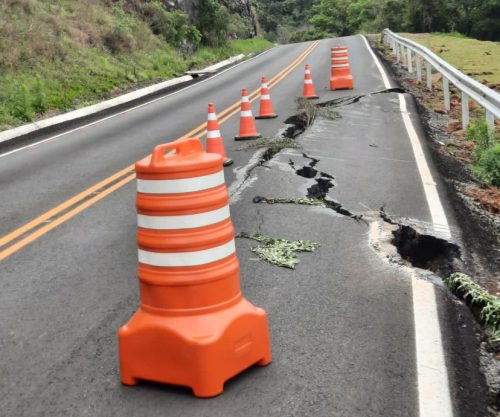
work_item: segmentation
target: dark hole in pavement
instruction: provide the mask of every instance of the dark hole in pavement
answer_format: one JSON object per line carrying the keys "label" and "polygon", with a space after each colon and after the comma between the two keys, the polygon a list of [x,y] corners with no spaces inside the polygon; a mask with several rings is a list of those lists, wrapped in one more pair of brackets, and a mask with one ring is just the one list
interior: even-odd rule
{"label": "dark hole in pavement", "polygon": [[334,185],[331,179],[321,177],[315,180],[317,182],[307,189],[307,197],[310,198],[321,199],[325,199],[328,192]]}
{"label": "dark hole in pavement", "polygon": [[294,139],[301,134],[307,129],[307,121],[300,115],[295,115],[286,119],[284,123],[289,125],[283,133],[283,136],[289,138]]}
{"label": "dark hole in pavement", "polygon": [[332,175],[321,171],[320,174],[321,177],[323,177],[332,179],[336,178]]}
{"label": "dark hole in pavement", "polygon": [[305,166],[295,171],[297,175],[301,176],[305,178],[315,178],[318,172],[317,170],[309,166]]}
{"label": "dark hole in pavement", "polygon": [[309,164],[310,167],[313,167],[317,165],[320,161],[319,159],[312,157],[311,157],[305,153],[302,153],[302,156],[307,159],[309,159],[312,161]]}
{"label": "dark hole in pavement", "polygon": [[344,208],[341,204],[335,201],[328,199],[325,198],[324,200],[327,207],[342,215],[354,218],[357,220],[360,220],[362,216],[360,215],[355,215],[348,210]]}
{"label": "dark hole in pavement", "polygon": [[446,276],[453,272],[453,260],[460,258],[460,248],[456,245],[445,240],[429,235],[420,234],[415,229],[410,226],[404,225],[399,225],[398,230],[393,231],[394,238],[392,240],[402,258],[410,262],[413,266],[438,273],[443,276]]}
{"label": "dark hole in pavement", "polygon": [[268,148],[262,155],[260,159],[260,164],[270,161],[279,151],[280,150],[274,150],[270,148]]}
{"label": "dark hole in pavement", "polygon": [[[319,159],[311,157],[304,153],[301,153],[303,157],[308,159],[311,161],[308,166],[304,166],[301,168],[295,170],[296,173],[296,174],[305,178],[315,178],[319,171],[313,168],[321,161]],[[324,177],[334,179],[332,175],[325,173],[321,172],[319,177]],[[290,158],[289,164],[294,170],[295,168],[295,164]]]}

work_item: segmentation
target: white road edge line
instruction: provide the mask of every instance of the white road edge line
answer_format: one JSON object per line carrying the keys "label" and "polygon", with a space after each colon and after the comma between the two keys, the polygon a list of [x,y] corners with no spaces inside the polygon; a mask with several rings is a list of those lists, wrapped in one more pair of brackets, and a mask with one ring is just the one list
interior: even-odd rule
{"label": "white road edge line", "polygon": [[[434,288],[433,284],[419,279],[413,274],[412,279],[412,291],[417,365],[419,406],[419,417],[452,417],[453,413],[450,394],[448,374],[446,366]],[[418,135],[409,116],[404,95],[398,93],[401,115],[410,140],[432,219],[435,228],[450,234],[447,218],[442,205]],[[391,84],[383,67],[369,45],[367,40],[363,35],[362,37],[379,70],[386,88],[390,88]]]}
{"label": "white road edge line", "polygon": [[363,40],[364,40],[365,44],[375,63],[378,68],[382,78],[385,88],[388,89],[392,87],[389,79],[382,65],[374,53],[369,44],[365,36],[364,35],[360,35]]}
{"label": "white road edge line", "polygon": [[2,158],[16,153],[26,149],[32,148],[37,146],[54,140],[74,132],[97,124],[110,119],[127,113],[138,109],[167,98],[185,91],[198,85],[209,81],[223,74],[228,71],[262,56],[275,49],[275,46],[251,58],[246,60],[245,60],[222,71],[210,77],[196,83],[174,92],[146,102],[126,110],[103,118],[67,131],[40,141],[0,154],[0,158]]}

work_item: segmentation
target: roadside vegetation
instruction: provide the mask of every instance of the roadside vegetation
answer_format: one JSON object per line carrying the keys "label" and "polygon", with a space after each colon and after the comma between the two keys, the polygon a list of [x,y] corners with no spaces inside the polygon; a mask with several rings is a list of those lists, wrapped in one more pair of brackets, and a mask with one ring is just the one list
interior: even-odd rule
{"label": "roadside vegetation", "polygon": [[269,39],[281,42],[297,42],[335,36],[345,36],[357,33],[377,33],[386,28],[396,31],[417,32],[455,32],[478,39],[500,41],[500,3],[496,0],[284,0],[256,0],[260,25]]}
{"label": "roadside vegetation", "polygon": [[33,121],[37,118],[81,107],[122,93],[132,88],[181,75],[186,70],[207,65],[236,54],[261,51],[272,46],[269,41],[259,38],[249,39],[253,34],[251,25],[236,14],[232,14],[216,0],[198,0],[192,17],[174,8],[167,8],[167,2],[130,0],[49,1],[35,0],[3,0],[0,5],[0,130]]}
{"label": "roadside vegetation", "polygon": [[491,343],[496,343],[500,342],[500,298],[496,297],[483,288],[470,277],[465,274],[456,272],[443,280],[448,288],[471,305],[474,312],[477,313],[479,319],[486,327]]}
{"label": "roadside vegetation", "polygon": [[479,180],[488,185],[500,187],[500,136],[484,122],[477,122],[470,125],[465,133],[465,138],[474,143],[473,158],[472,167],[475,174]]}
{"label": "roadside vegetation", "polygon": [[487,85],[491,88],[496,88],[500,89],[500,42],[481,41],[467,37],[458,33],[451,33],[447,34],[439,33],[430,33],[419,34],[403,33],[402,35],[419,43],[427,47],[443,59],[473,78]]}

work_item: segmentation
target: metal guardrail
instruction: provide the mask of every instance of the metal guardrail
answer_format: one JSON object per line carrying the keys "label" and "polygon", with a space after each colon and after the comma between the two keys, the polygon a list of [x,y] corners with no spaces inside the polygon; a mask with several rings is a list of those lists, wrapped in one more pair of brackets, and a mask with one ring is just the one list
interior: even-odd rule
{"label": "metal guardrail", "polygon": [[426,81],[428,89],[432,89],[432,67],[441,74],[442,78],[445,108],[450,111],[450,95],[449,84],[450,82],[461,91],[462,115],[462,128],[465,130],[469,123],[469,98],[473,100],[480,106],[484,108],[486,120],[489,126],[493,128],[495,119],[500,119],[500,94],[475,80],[455,68],[432,52],[427,48],[417,43],[400,36],[394,33],[388,29],[384,29],[382,34],[384,43],[391,48],[396,56],[398,62],[407,68],[410,73],[414,72],[413,62],[415,59],[417,78],[418,81],[422,81],[422,58],[426,68]]}

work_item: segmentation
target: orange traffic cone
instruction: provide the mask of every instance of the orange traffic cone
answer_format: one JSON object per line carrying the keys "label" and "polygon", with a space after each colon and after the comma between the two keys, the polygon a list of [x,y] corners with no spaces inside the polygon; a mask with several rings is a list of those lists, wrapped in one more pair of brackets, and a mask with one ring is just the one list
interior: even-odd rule
{"label": "orange traffic cone", "polygon": [[269,119],[278,117],[278,115],[273,112],[272,103],[266,78],[267,77],[263,76],[261,82],[261,93],[260,108],[259,115],[254,118],[259,119]]}
{"label": "orange traffic cone", "polygon": [[251,109],[251,104],[249,100],[247,89],[242,89],[241,107],[240,126],[239,135],[235,137],[235,140],[244,140],[257,139],[263,136],[257,132],[255,125],[254,120]]}
{"label": "orange traffic cone", "polygon": [[307,64],[306,63],[305,68],[304,86],[303,91],[303,97],[309,99],[314,99],[319,98],[316,94],[314,87],[309,65]]}
{"label": "orange traffic cone", "polygon": [[331,67],[330,90],[347,89],[353,89],[353,80],[350,68],[348,57],[348,52],[347,47],[343,46],[338,46],[331,49]]}
{"label": "orange traffic cone", "polygon": [[232,165],[234,161],[227,157],[224,146],[220,131],[214,104],[209,102],[208,107],[207,136],[206,145],[206,152],[219,154],[223,159],[223,166],[227,166]]}
{"label": "orange traffic cone", "polygon": [[255,364],[262,366],[271,363],[271,352],[266,312],[245,300],[240,287],[240,270],[235,247],[234,230],[230,215],[228,191],[225,182],[221,155],[204,153],[201,141],[191,138],[160,145],[154,148],[152,155],[136,163],[138,224],[138,275],[140,286],[140,306],[128,322],[118,330],[121,380],[123,384],[134,385],[143,380],[191,387],[196,397],[212,397],[222,393],[226,381]]}

